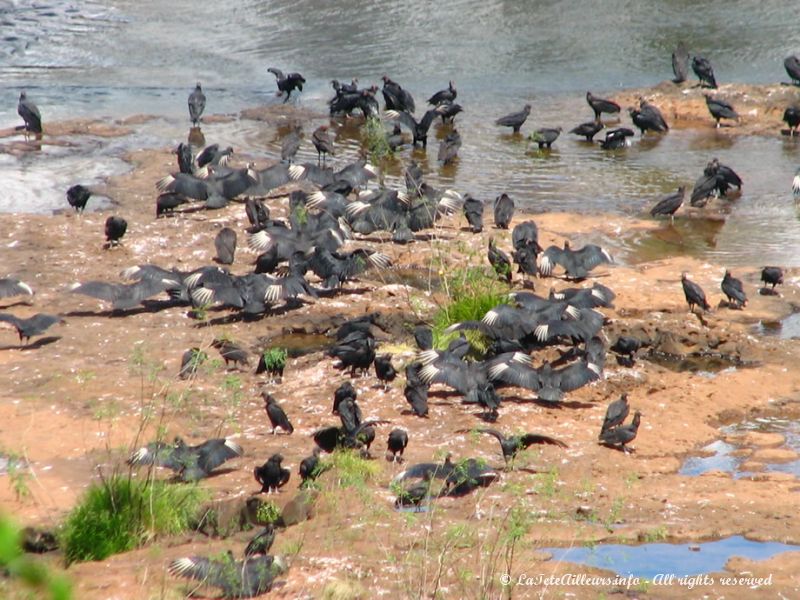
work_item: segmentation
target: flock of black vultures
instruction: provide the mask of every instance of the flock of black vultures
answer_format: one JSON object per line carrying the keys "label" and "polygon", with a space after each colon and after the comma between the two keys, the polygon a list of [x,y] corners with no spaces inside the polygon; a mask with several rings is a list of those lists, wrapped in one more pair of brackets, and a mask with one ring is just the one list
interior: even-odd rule
{"label": "flock of black vultures", "polygon": [[[310,136],[319,158],[317,164],[295,164],[293,160],[304,139],[299,124],[282,140],[281,161],[259,172],[252,164],[237,170],[226,165],[234,149],[210,145],[195,155],[187,143],[176,148],[178,170],[158,181],[157,218],[171,213],[186,203],[203,202],[208,209],[222,208],[235,198],[245,197],[248,245],[259,252],[253,272],[235,276],[225,265],[233,264],[237,241],[236,231],[224,227],[215,239],[217,264],[186,272],[147,264],[126,269],[121,275],[134,283],[86,282],[70,290],[108,302],[113,311],[127,311],[164,292],[175,302],[197,309],[218,305],[254,317],[299,306],[304,298],[331,294],[369,268],[385,268],[392,264],[386,255],[366,248],[344,251],[344,243],[358,234],[388,231],[396,244],[414,242],[415,233],[433,227],[437,218],[461,209],[473,234],[483,231],[484,203],[466,194],[437,189],[425,182],[421,168],[412,161],[405,170],[405,189],[368,188],[376,170],[362,159],[336,171],[325,164],[327,155],[335,156],[334,140],[325,124]],[[405,367],[404,393],[414,415],[427,418],[429,385],[444,384],[462,396],[464,403],[481,406],[480,417],[489,422],[496,420],[502,401],[496,390],[511,386],[534,391],[538,403],[554,405],[570,392],[601,378],[606,357],[603,307],[611,307],[615,294],[608,287],[595,283],[590,287],[567,288],[544,297],[522,289],[486,313],[481,320],[453,324],[447,332],[461,332],[446,348],[434,349],[431,329],[420,324],[414,331],[418,357]],[[381,114],[375,86],[365,88],[333,81],[335,95],[329,102],[331,116],[381,116],[394,125],[385,138],[392,150],[407,144],[426,147],[428,131],[437,117],[451,129],[439,146],[438,160],[444,164],[455,159],[462,140],[452,121],[461,111],[454,82],[428,99],[429,108],[417,122],[412,94],[384,75],[382,93],[386,108]],[[487,256],[498,277],[511,283],[515,267],[527,288],[528,277],[550,277],[560,267],[566,280],[583,281],[600,264],[613,262],[608,252],[596,245],[541,248],[535,221],[525,220],[511,230],[511,257],[490,240]],[[220,586],[227,597],[251,596],[267,591],[286,564],[268,553],[276,532],[270,524],[249,543],[243,561],[189,557],[172,562],[170,572]],[[495,481],[499,473],[475,458],[453,463],[449,454],[443,462],[413,465],[395,477],[398,506],[419,505],[445,495],[458,496]],[[341,424],[316,430],[314,451],[299,464],[300,485],[306,485],[325,469],[319,454],[341,448],[355,449],[367,456],[382,420],[363,420],[355,388],[347,381],[336,390],[332,407]],[[132,454],[128,463],[165,466],[176,471],[181,481],[198,481],[229,459],[244,453],[232,439],[215,439],[190,447],[178,437],[173,444],[154,442]],[[342,324],[326,353],[353,377],[374,367],[377,378],[387,385],[398,376],[390,355],[378,355],[371,329],[378,315],[372,314]],[[641,422],[638,410],[628,424],[629,405],[626,394],[609,405],[598,439],[602,444],[628,452]],[[692,189],[691,205],[701,207],[713,196],[723,196],[743,181],[731,168],[712,159]],[[507,436],[495,429],[484,427],[473,430],[496,437],[508,469],[519,450],[534,444],[566,445],[559,440],[536,432]],[[277,187],[302,180],[314,185],[317,192],[291,191],[287,220],[272,219],[262,197]],[[621,112],[618,103],[586,93],[594,118],[569,131],[590,141],[604,128],[601,115]],[[27,319],[0,312],[0,320],[17,328],[21,344],[63,320],[57,315],[37,314]],[[253,471],[263,493],[275,492],[289,481],[290,473],[278,453]],[[633,123],[642,133],[669,131],[659,108],[641,98],[638,107],[628,109]],[[633,366],[635,353],[649,341],[620,335],[611,347],[620,365]],[[721,284],[729,308],[742,309],[748,301],[742,283],[727,271]],[[23,91],[17,107],[27,133],[42,134],[41,115]],[[262,392],[272,430],[294,431],[286,412],[268,392]],[[227,363],[248,367],[248,352],[228,339],[215,339],[213,345]],[[493,202],[494,226],[507,231],[515,210],[513,199],[503,193]],[[683,273],[681,280],[689,309],[711,310],[703,290]],[[185,352],[178,376],[191,379],[208,355],[197,347]],[[388,434],[386,459],[400,462],[409,439],[399,427]],[[306,82],[302,75],[271,69],[286,100]],[[684,202],[684,186],[654,205],[651,214],[673,216]],[[716,122],[739,117],[731,104],[707,94],[708,109]],[[717,88],[710,61],[696,55],[690,63],[702,86]],[[197,127],[207,102],[199,82],[187,101],[192,124]],[[607,130],[602,149],[625,147],[635,133],[627,127]],[[496,124],[518,133],[532,110],[526,104],[522,110],[496,119]],[[105,222],[108,247],[119,244],[128,224],[114,215]],[[20,280],[0,279],[0,297],[34,294],[30,286]],[[689,61],[687,50],[681,45],[672,56],[676,84],[686,80]],[[80,213],[91,197],[91,191],[78,184],[67,191],[67,201]],[[784,275],[778,266],[763,269],[761,293],[772,294]],[[562,128],[540,128],[529,135],[542,149],[551,147]],[[479,360],[464,331],[477,330],[491,343]],[[548,345],[562,348],[560,359],[534,366],[535,352]],[[256,372],[280,376],[284,366],[262,354]],[[800,108],[787,107],[784,117],[793,135],[800,122]],[[784,64],[793,82],[800,82],[800,60],[789,56]]]}

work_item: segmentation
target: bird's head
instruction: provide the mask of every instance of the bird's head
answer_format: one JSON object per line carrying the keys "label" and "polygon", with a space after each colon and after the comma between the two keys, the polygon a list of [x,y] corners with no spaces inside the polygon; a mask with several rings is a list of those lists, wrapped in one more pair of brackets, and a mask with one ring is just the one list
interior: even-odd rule
{"label": "bird's head", "polygon": [[681,275],[681,279],[682,281],[686,281],[688,278],[688,273],[684,271]]}

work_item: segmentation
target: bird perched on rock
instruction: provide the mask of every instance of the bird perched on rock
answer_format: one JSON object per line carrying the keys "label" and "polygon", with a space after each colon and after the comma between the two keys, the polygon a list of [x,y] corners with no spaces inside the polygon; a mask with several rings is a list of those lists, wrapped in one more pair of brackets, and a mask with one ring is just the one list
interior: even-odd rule
{"label": "bird perched on rock", "polygon": [[683,204],[685,196],[685,186],[680,186],[677,191],[662,198],[650,211],[651,216],[665,215],[669,215],[671,222],[674,222],[674,214]]}
{"label": "bird perched on rock", "polygon": [[709,111],[716,122],[716,127],[719,128],[721,119],[738,120],[739,116],[731,104],[721,99],[714,97],[709,94],[705,94],[705,100]]}
{"label": "bird perched on rock", "polygon": [[779,267],[769,266],[763,268],[761,274],[761,281],[772,286],[771,290],[767,290],[766,286],[760,290],[762,294],[768,294],[772,295],[776,294],[775,290],[775,286],[779,284],[783,284],[783,270]]}
{"label": "bird perched on rock", "polygon": [[247,558],[259,555],[266,555],[274,542],[275,536],[275,525],[269,522],[257,535],[252,538],[245,549],[244,555]]}
{"label": "bird perched on rock", "polygon": [[211,558],[200,556],[183,557],[172,561],[168,567],[169,572],[174,576],[197,580],[204,584],[222,589],[222,598],[232,599],[255,597],[270,591],[275,578],[286,571],[288,567],[282,557],[274,557],[270,555],[249,556],[242,561],[236,561],[229,551],[218,558]]}
{"label": "bird perched on rock", "polygon": [[303,85],[306,81],[304,77],[299,73],[295,72],[289,73],[285,75],[280,69],[274,68],[268,68],[267,71],[275,75],[276,79],[276,83],[279,91],[278,94],[287,93],[283,103],[287,103],[291,95],[292,91],[296,90],[300,93],[303,89]]}
{"label": "bird perched on rock", "polygon": [[59,323],[65,323],[65,321],[59,316],[42,313],[38,313],[27,319],[17,317],[8,313],[0,313],[0,323],[6,323],[16,329],[21,343],[26,339],[29,344],[31,337],[40,335],[53,325]]}
{"label": "bird perched on rock", "polygon": [[292,434],[294,429],[285,412],[270,393],[265,391],[261,393],[265,403],[264,407],[272,427],[271,433],[275,434],[278,427],[287,433]]}
{"label": "bird perched on rock", "polygon": [[223,227],[216,236],[214,242],[216,253],[215,262],[222,264],[229,265],[233,263],[234,259],[237,241],[236,231],[228,227]]}
{"label": "bird perched on rock", "polygon": [[277,453],[272,456],[262,465],[254,467],[254,476],[257,482],[263,486],[259,493],[267,493],[278,492],[280,487],[284,486],[289,481],[291,473],[289,469],[281,466],[283,459],[282,455]]}
{"label": "bird perched on rock", "polygon": [[[500,431],[489,428],[479,428],[472,430],[477,432],[490,435],[496,438],[499,442],[504,460],[508,467],[510,461],[512,465],[517,453],[521,450],[525,449],[534,444],[554,445],[562,448],[566,448],[567,444],[555,438],[546,435],[534,433],[527,433],[505,437]],[[462,430],[460,432],[470,431],[468,430]]]}
{"label": "bird perched on rock", "polygon": [[620,105],[610,100],[594,96],[590,91],[587,91],[586,96],[587,103],[588,103],[594,112],[596,121],[601,121],[601,113],[614,114],[619,113],[621,109]]}
{"label": "bird perched on rock", "polygon": [[790,78],[792,83],[796,85],[800,85],[800,58],[794,55],[791,55],[784,60],[784,66],[786,71]]}
{"label": "bird perched on rock", "polygon": [[318,153],[318,165],[321,159],[323,161],[328,154],[335,157],[333,141],[329,133],[329,127],[326,125],[322,125],[316,129],[312,135],[312,142]]}
{"label": "bird perched on rock", "polygon": [[26,283],[18,279],[12,278],[0,278],[0,298],[11,297],[21,295],[34,295],[34,290]]}
{"label": "bird perched on rock", "polygon": [[521,111],[512,113],[499,118],[494,122],[497,126],[512,127],[513,133],[519,133],[521,127],[527,119],[531,110],[531,104],[526,104]]}
{"label": "bird perched on rock", "polygon": [[483,201],[477,199],[468,194],[464,195],[463,211],[472,233],[480,233],[483,228],[483,215],[485,207]]}
{"label": "bird perched on rock", "polygon": [[179,478],[185,482],[195,481],[209,476],[213,470],[228,460],[243,455],[243,448],[231,439],[221,438],[209,440],[196,446],[187,446],[179,436],[172,445],[157,441],[149,444],[133,453],[127,462],[130,466],[149,465],[154,465],[166,467],[176,471]]}
{"label": "bird perched on rock", "polygon": [[200,365],[208,358],[207,354],[196,347],[193,347],[183,353],[181,361],[181,367],[178,375],[180,379],[185,380],[194,377]]}
{"label": "bird perched on rock", "polygon": [[699,285],[688,279],[688,275],[684,272],[681,277],[682,285],[686,300],[689,306],[691,312],[694,312],[694,307],[695,305],[699,306],[706,311],[710,310],[711,308],[706,299],[705,293]]}
{"label": "bird perched on rock", "polygon": [[688,65],[689,55],[685,45],[681,40],[672,55],[672,67],[674,75],[673,82],[677,84],[682,83],[686,80],[688,73]]}
{"label": "bird perched on rock", "polygon": [[552,145],[560,135],[562,129],[560,126],[555,128],[549,128],[545,127],[537,129],[529,135],[529,140],[537,143],[539,149],[545,148],[550,149]]}
{"label": "bird perched on rock", "polygon": [[197,126],[205,109],[206,103],[206,97],[202,90],[200,82],[197,82],[195,89],[190,94],[188,98],[188,107],[190,119],[193,125]]}
{"label": "bird perched on rock", "polygon": [[108,248],[118,246],[122,237],[125,235],[127,228],[127,221],[123,218],[115,216],[109,216],[105,223],[105,235]]}
{"label": "bird perched on rock", "polygon": [[691,65],[694,72],[700,80],[701,86],[710,87],[716,89],[718,86],[716,81],[711,63],[705,58],[701,56],[694,56]]}
{"label": "bird perched on rock", "polygon": [[233,342],[220,338],[212,340],[211,346],[218,349],[225,362],[226,367],[231,362],[245,366],[249,366],[249,360],[248,353],[242,348]]}
{"label": "bird perched on rock", "polygon": [[41,115],[38,108],[34,102],[27,98],[26,91],[20,93],[18,104],[18,113],[25,123],[20,129],[24,129],[27,133],[42,134],[42,129]]}
{"label": "bird perched on rock", "polygon": [[628,415],[630,410],[627,393],[623,393],[620,398],[610,403],[607,408],[603,423],[601,427],[601,435],[607,431],[620,425],[624,422]]}
{"label": "bird perched on rock", "polygon": [[403,462],[403,453],[408,444],[408,435],[406,431],[402,429],[396,428],[389,433],[387,443],[387,452],[386,459],[395,462]]}
{"label": "bird perched on rock", "polygon": [[85,209],[86,205],[92,194],[89,189],[79,184],[70,187],[66,193],[68,204],[75,209],[76,213],[82,213]]}
{"label": "bird perched on rock", "polygon": [[641,413],[636,411],[631,423],[627,425],[620,425],[606,430],[600,433],[599,438],[600,442],[604,445],[620,449],[626,453],[632,452],[634,450],[626,446],[636,438],[641,418]]}
{"label": "bird perched on rock", "polygon": [[489,262],[500,279],[502,279],[509,283],[511,282],[512,276],[512,264],[510,259],[506,253],[496,247],[495,239],[492,236],[489,241],[487,256]]}
{"label": "bird perched on rock", "polygon": [[504,229],[508,229],[509,226],[515,211],[515,205],[513,200],[505,193],[503,193],[494,200],[494,220],[496,228]]}
{"label": "bird perched on rock", "polygon": [[747,297],[744,291],[742,282],[731,275],[730,271],[726,269],[723,279],[721,282],[721,289],[727,298],[730,307],[736,309],[740,309],[746,306],[747,302]]}

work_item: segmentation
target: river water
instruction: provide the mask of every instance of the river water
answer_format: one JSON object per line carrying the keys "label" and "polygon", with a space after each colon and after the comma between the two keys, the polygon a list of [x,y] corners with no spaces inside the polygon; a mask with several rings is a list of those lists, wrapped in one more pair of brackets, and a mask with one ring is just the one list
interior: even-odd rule
{"label": "river water", "polygon": [[[605,95],[626,87],[649,86],[671,77],[670,53],[680,40],[712,61],[719,82],[771,83],[786,79],[782,59],[800,51],[800,30],[795,24],[796,3],[782,0],[748,1],[703,2],[643,0],[549,1],[452,0],[444,4],[412,0],[402,2],[218,0],[214,2],[137,0],[129,1],[0,0],[0,128],[17,125],[16,102],[21,88],[40,106],[44,121],[80,117],[120,117],[142,113],[161,117],[125,140],[83,140],[68,148],[44,147],[43,152],[22,156],[0,153],[0,176],[5,182],[0,211],[44,212],[65,206],[64,189],[77,181],[90,184],[125,168],[119,157],[127,148],[172,145],[185,138],[188,127],[186,97],[198,80],[208,96],[207,112],[236,114],[243,108],[276,101],[274,77],[265,71],[269,65],[303,73],[308,80],[299,105],[322,111],[331,92],[328,80],[358,78],[363,86],[387,74],[414,93],[420,114],[425,99],[454,79],[464,113],[456,119],[464,141],[457,168],[441,169],[435,164],[436,141],[427,155],[413,155],[427,165],[428,179],[489,201],[504,190],[530,210],[610,211],[642,216],[659,196],[696,179],[712,155],[736,169],[745,181],[744,193],[731,207],[724,225],[680,219],[655,238],[619,243],[632,260],[656,257],[663,252],[688,252],[730,265],[771,263],[800,266],[800,224],[789,186],[800,159],[800,146],[791,140],[760,137],[729,139],[710,130],[675,130],[657,140],[638,142],[623,153],[607,153],[563,133],[551,153],[540,153],[495,128],[493,120],[530,102],[534,108],[523,132],[541,126],[562,126],[566,130],[592,117],[583,97],[587,89]],[[262,144],[254,122],[238,121],[222,126],[204,126],[205,137],[266,158],[275,157],[278,143]]]}

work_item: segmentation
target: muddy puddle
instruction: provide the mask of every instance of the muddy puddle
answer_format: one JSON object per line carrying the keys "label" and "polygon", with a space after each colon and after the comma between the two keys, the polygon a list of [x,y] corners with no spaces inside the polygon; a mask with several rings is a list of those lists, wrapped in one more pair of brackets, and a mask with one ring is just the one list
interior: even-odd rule
{"label": "muddy puddle", "polygon": [[583,564],[613,571],[621,576],[630,576],[651,580],[660,574],[670,574],[680,578],[722,571],[729,559],[735,556],[755,560],[764,560],[782,552],[800,550],[800,546],[771,542],[763,542],[751,541],[739,535],[719,540],[696,544],[686,544],[654,543],[639,545],[604,544],[591,547],[569,548],[545,548],[541,551],[552,554],[552,560]]}
{"label": "muddy puddle", "polygon": [[760,321],[755,327],[756,334],[775,336],[781,339],[800,339],[800,312],[794,312],[781,320],[773,321]]}

